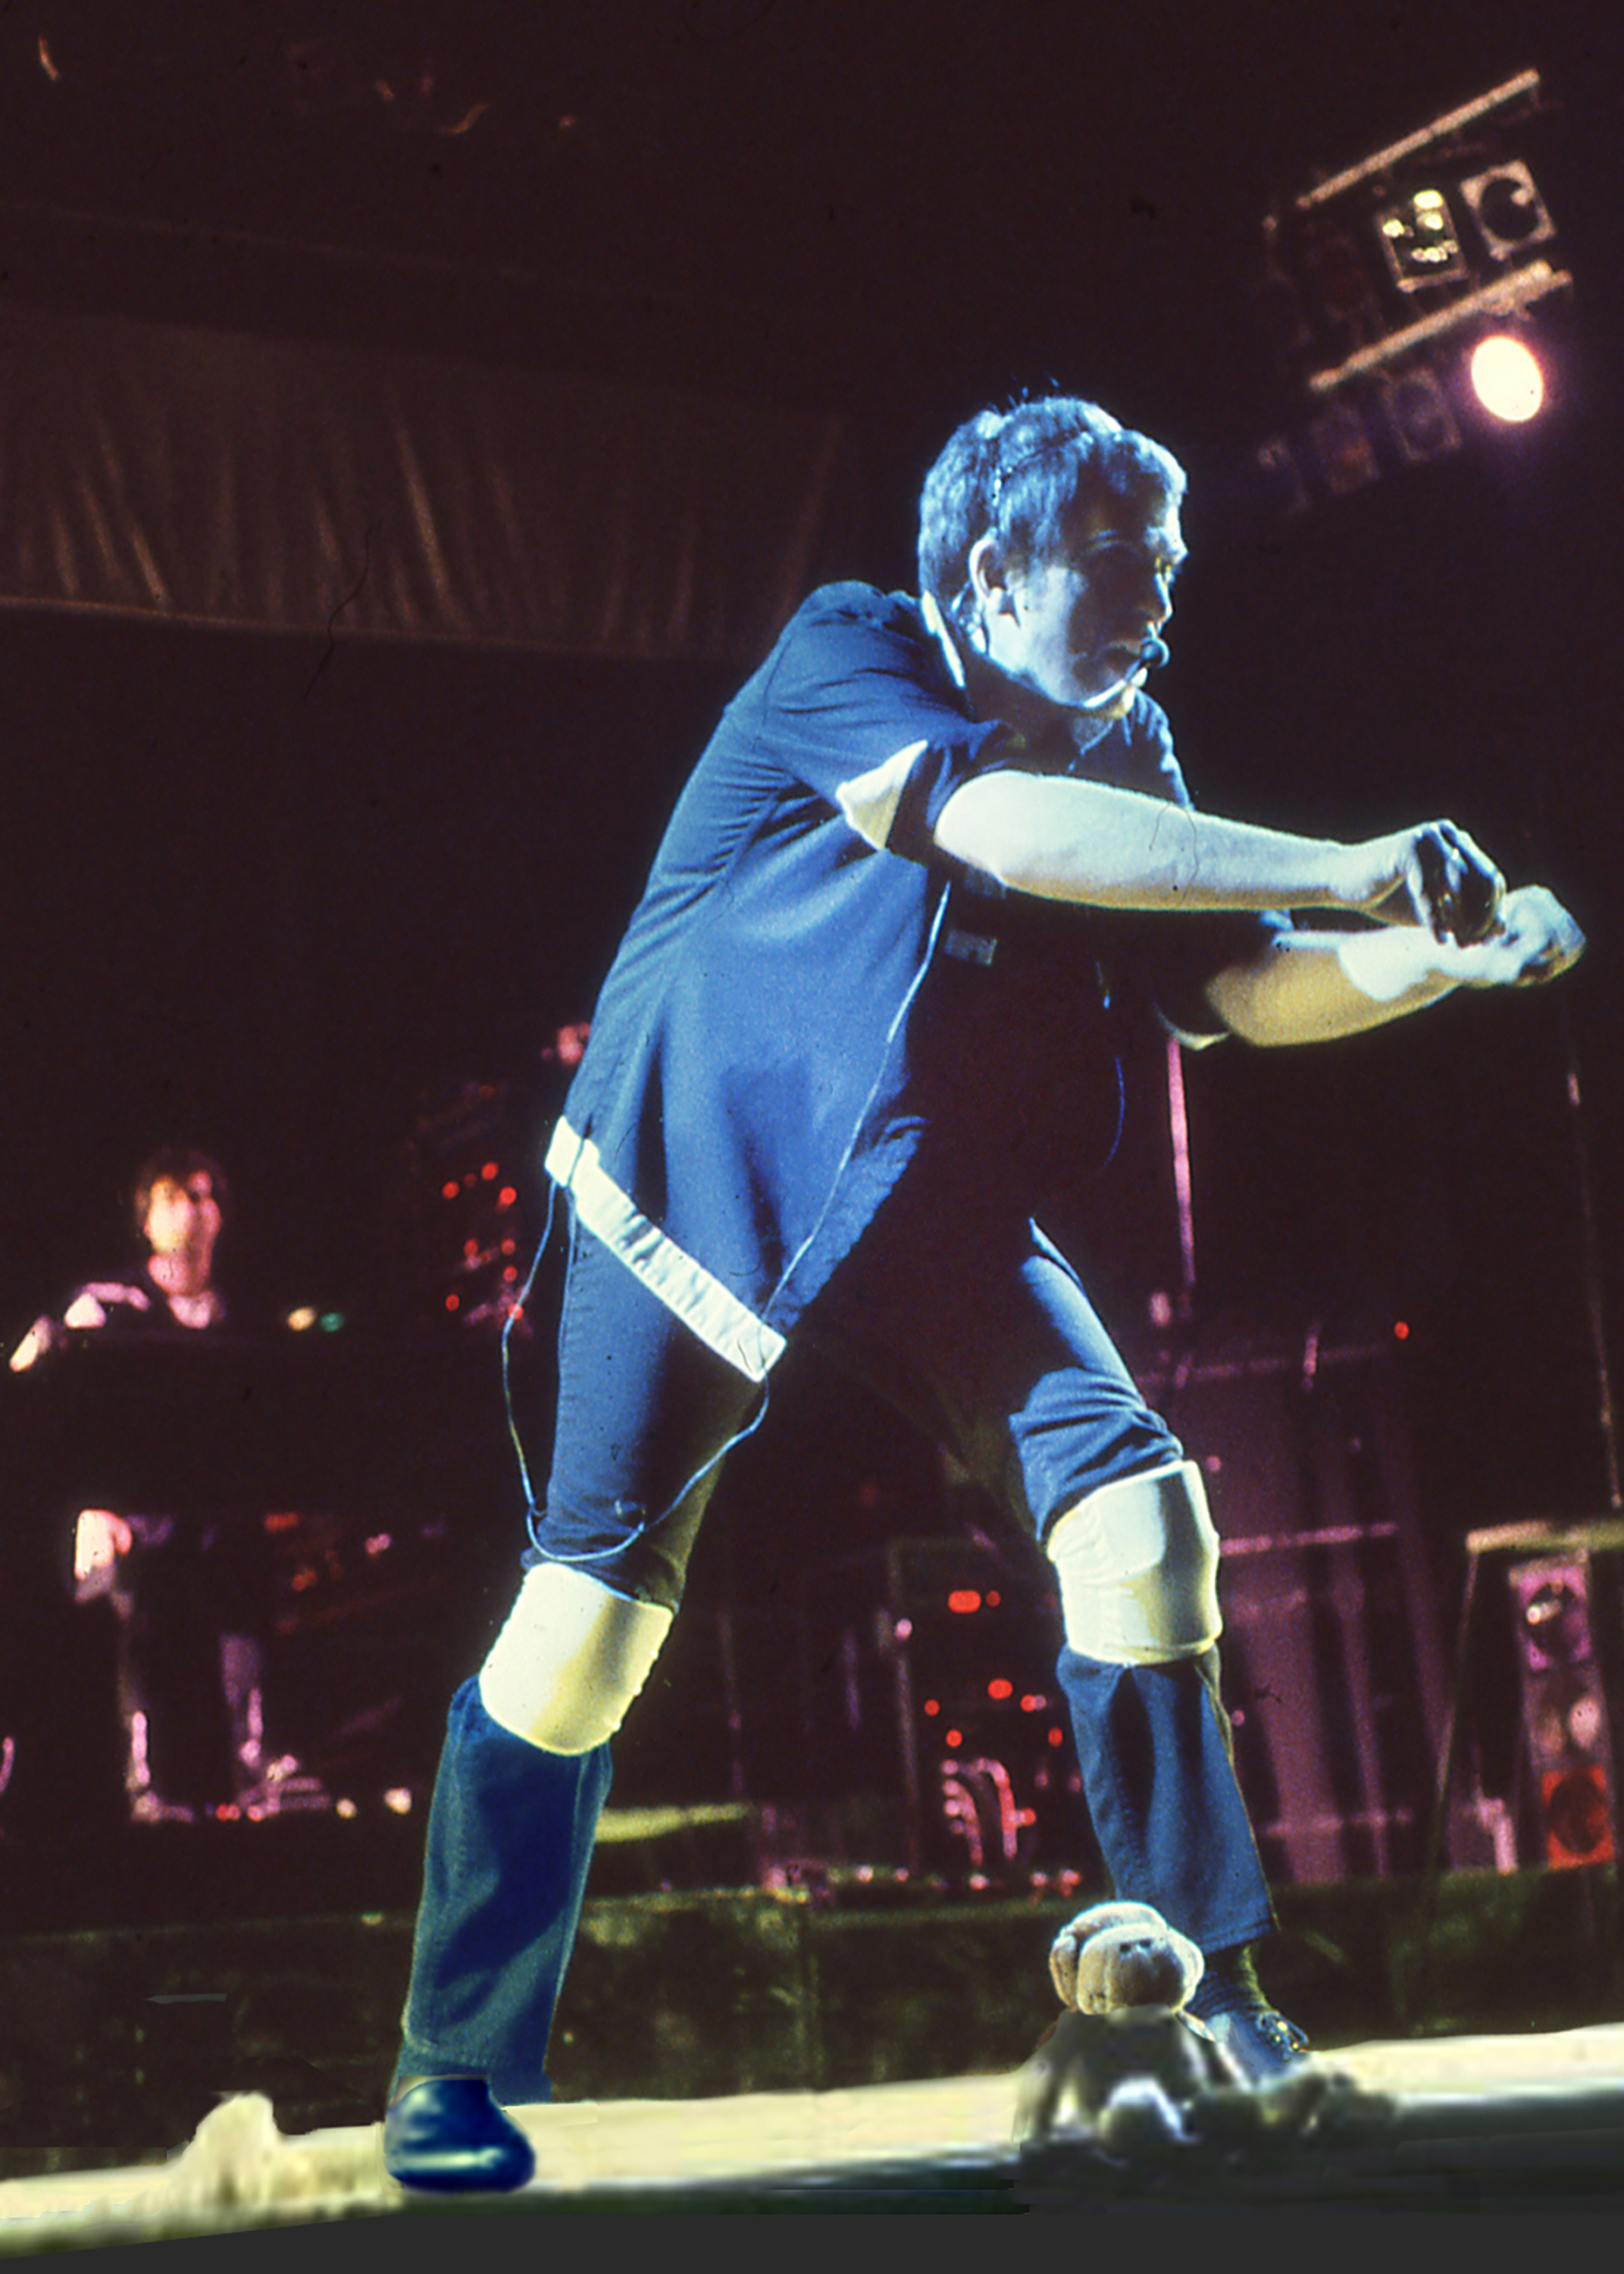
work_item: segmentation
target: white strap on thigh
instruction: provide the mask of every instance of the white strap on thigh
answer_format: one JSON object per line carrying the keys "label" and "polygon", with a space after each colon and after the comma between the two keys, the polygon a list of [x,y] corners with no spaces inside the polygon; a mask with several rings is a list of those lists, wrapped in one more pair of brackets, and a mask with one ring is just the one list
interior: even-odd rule
{"label": "white strap on thigh", "polygon": [[1045,1545],[1058,1576],[1066,1642],[1078,1653],[1108,1663],[1149,1664],[1199,1656],[1215,1642],[1222,1628],[1215,1589],[1220,1543],[1210,1517],[1199,1470],[1187,1461],[1158,1472],[1123,1479],[1101,1487],[1056,1521]]}
{"label": "white strap on thigh", "polygon": [[645,1682],[673,1622],[672,1611],[616,1594],[599,1581],[568,1566],[545,1562],[528,1571],[512,1611],[488,1655],[478,1681],[485,1712],[512,1734],[546,1751],[574,1756],[592,1751],[613,1734]]}

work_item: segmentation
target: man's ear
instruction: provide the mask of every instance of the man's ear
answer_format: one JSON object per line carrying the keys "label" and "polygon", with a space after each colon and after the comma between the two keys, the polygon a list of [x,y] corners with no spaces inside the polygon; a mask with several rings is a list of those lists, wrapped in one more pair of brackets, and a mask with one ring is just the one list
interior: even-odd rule
{"label": "man's ear", "polygon": [[966,562],[968,578],[986,616],[1015,614],[1011,567],[996,535],[989,531],[978,539],[970,550]]}

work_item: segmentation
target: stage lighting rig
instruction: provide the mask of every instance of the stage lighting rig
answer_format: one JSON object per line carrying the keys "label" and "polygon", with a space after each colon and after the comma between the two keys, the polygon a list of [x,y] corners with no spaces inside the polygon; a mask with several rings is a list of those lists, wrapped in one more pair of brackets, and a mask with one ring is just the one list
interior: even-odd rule
{"label": "stage lighting rig", "polygon": [[1572,290],[1573,277],[1556,262],[1557,226],[1534,170],[1538,123],[1548,109],[1538,72],[1529,70],[1277,207],[1266,220],[1262,312],[1273,332],[1280,371],[1300,409],[1297,432],[1273,439],[1259,454],[1259,469],[1276,497],[1300,511],[1319,493],[1340,494],[1365,486],[1389,467],[1419,463],[1461,448],[1463,429],[1483,416],[1517,425],[1536,417],[1548,396],[1540,327],[1550,306]]}

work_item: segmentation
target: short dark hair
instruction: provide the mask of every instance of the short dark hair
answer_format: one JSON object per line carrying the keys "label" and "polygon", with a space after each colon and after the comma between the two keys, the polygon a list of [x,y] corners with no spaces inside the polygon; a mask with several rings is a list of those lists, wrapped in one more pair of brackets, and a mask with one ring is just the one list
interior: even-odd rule
{"label": "short dark hair", "polygon": [[950,620],[964,629],[972,599],[967,555],[984,534],[996,535],[1015,567],[1025,568],[1058,545],[1065,517],[1081,496],[1093,493],[1129,501],[1151,493],[1181,498],[1186,486],[1184,468],[1165,447],[1123,425],[1096,404],[1077,398],[1054,396],[1021,403],[1007,412],[984,410],[958,428],[928,474],[920,501],[919,572],[921,592],[932,593]]}
{"label": "short dark hair", "polygon": [[136,1231],[144,1231],[154,1186],[166,1180],[184,1187],[194,1176],[207,1174],[223,1216],[229,1205],[229,1182],[223,1170],[213,1157],[195,1148],[164,1146],[154,1150],[137,1169],[132,1191]]}

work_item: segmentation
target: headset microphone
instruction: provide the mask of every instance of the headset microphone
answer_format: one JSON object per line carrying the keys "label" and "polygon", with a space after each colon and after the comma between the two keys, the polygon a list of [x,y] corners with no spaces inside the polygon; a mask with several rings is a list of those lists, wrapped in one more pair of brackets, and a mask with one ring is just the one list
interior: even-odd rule
{"label": "headset microphone", "polygon": [[1162,667],[1169,660],[1170,651],[1165,644],[1154,635],[1147,634],[1141,643],[1137,659],[1132,669],[1102,691],[1079,704],[1078,708],[1089,712],[1102,709],[1117,701],[1125,691],[1137,690],[1142,687],[1150,670]]}

